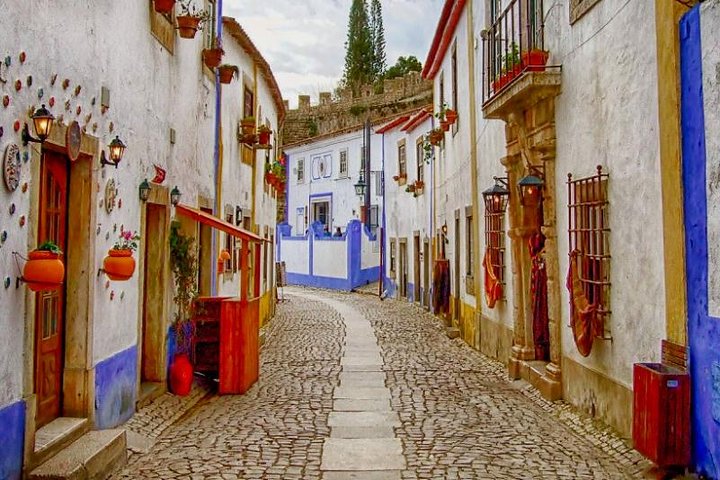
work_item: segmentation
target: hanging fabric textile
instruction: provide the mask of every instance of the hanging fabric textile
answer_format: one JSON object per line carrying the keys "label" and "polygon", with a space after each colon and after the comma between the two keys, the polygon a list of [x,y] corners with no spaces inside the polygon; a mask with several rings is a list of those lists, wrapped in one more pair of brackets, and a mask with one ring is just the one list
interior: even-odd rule
{"label": "hanging fabric textile", "polygon": [[533,336],[535,348],[535,360],[549,360],[549,322],[547,298],[548,297],[547,282],[547,274],[544,257],[542,253],[544,248],[545,237],[542,233],[538,232],[529,237],[529,251],[532,263],[531,272],[532,311],[533,319]]}
{"label": "hanging fabric textile", "polygon": [[566,286],[570,294],[570,308],[571,326],[575,342],[578,349],[579,353],[585,357],[589,356],[592,348],[597,322],[597,304],[591,304],[585,294],[580,276],[578,274],[577,264],[580,252],[577,249],[570,253],[570,264],[567,277]]}
{"label": "hanging fabric textile", "polygon": [[435,264],[433,270],[433,308],[435,314],[442,313],[446,313],[449,311],[450,281],[449,260],[445,259],[440,259],[435,261]]}
{"label": "hanging fabric textile", "polygon": [[484,284],[486,301],[489,308],[494,308],[496,302],[503,296],[503,287],[498,278],[493,265],[491,251],[487,248],[484,258],[483,263],[485,275]]}

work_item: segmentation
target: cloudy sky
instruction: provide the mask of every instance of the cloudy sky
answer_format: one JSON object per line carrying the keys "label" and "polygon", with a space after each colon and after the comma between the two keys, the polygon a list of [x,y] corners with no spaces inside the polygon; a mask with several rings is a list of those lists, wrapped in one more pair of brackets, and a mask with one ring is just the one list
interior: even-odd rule
{"label": "cloudy sky", "polygon": [[[223,0],[223,14],[234,17],[246,30],[270,65],[279,84],[284,98],[290,100],[291,109],[297,105],[297,94],[310,94],[315,102],[319,91],[332,91],[341,76],[344,65],[344,46],[351,0]],[[382,0],[388,66],[392,66],[400,55],[414,55],[424,63],[442,6],[443,0]]]}

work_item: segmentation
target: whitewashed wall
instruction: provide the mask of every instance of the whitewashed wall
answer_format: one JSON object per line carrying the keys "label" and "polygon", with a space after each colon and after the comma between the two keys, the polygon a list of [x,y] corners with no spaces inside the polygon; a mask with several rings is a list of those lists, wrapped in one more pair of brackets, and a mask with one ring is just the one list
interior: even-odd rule
{"label": "whitewashed wall", "polygon": [[281,238],[281,258],[286,264],[286,271],[289,272],[308,275],[309,273],[309,243],[306,239],[294,240],[289,240],[285,238]]}
{"label": "whitewashed wall", "polygon": [[365,269],[373,267],[379,266],[380,262],[379,241],[379,235],[372,241],[364,230],[361,233],[361,269]]}
{"label": "whitewashed wall", "polygon": [[613,342],[596,341],[588,359],[579,355],[569,327],[568,292],[562,287],[562,343],[563,355],[630,388],[632,384],[632,363],[640,361],[658,361],[660,340],[665,337],[664,277],[661,185],[658,137],[657,67],[654,1],[603,0],[570,27],[567,7],[546,9],[546,47],[551,53],[549,63],[563,65],[562,93],[556,103],[557,152],[556,181],[558,192],[556,207],[560,270],[564,276],[568,268],[566,183],[568,171],[576,178],[592,175],[599,164],[609,173],[611,279],[611,314],[609,324]]}
{"label": "whitewashed wall", "polygon": [[[288,166],[288,222],[293,228],[292,235],[305,234],[297,231],[297,207],[308,207],[308,215],[306,229],[312,221],[311,196],[321,194],[332,195],[331,208],[331,233],[339,226],[344,233],[348,221],[360,218],[362,202],[355,193],[354,184],[358,182],[358,174],[361,163],[361,148],[363,144],[363,130],[360,128],[351,132],[323,137],[300,145],[290,146],[284,150],[289,156]],[[331,170],[323,175],[313,179],[312,158],[317,155],[331,155]],[[381,170],[381,144],[378,135],[371,135],[371,171]],[[340,150],[348,150],[348,177],[339,177]],[[371,178],[367,183],[371,183],[371,205],[379,205],[379,219],[382,214],[380,194]],[[300,159],[304,159],[304,179],[298,183],[297,174],[297,164]]]}
{"label": "whitewashed wall", "polygon": [[[505,143],[505,122],[501,120],[489,120],[483,118],[482,109],[482,80],[483,58],[482,39],[479,32],[488,27],[489,12],[486,7],[486,2],[479,0],[473,0],[473,17],[474,33],[479,46],[474,53],[476,88],[475,104],[478,108],[476,134],[478,149],[477,159],[478,165],[478,190],[480,205],[476,224],[479,229],[479,246],[477,250],[481,262],[484,257],[486,249],[485,226],[485,210],[482,192],[494,185],[493,177],[503,177],[507,175],[501,161],[506,154]],[[476,292],[482,303],[482,315],[509,328],[513,329],[513,303],[512,260],[511,241],[509,236],[505,235],[505,257],[503,299],[497,302],[493,309],[489,308],[485,299],[484,288],[484,270],[481,263],[481,278],[476,281]],[[505,218],[505,231],[509,230],[509,220],[507,212]],[[516,191],[510,186],[511,191]]]}
{"label": "whitewashed wall", "polygon": [[326,240],[318,239],[314,239],[313,265],[313,274],[319,276],[335,278],[347,278],[348,274],[347,261],[347,241],[333,240],[332,238]]}

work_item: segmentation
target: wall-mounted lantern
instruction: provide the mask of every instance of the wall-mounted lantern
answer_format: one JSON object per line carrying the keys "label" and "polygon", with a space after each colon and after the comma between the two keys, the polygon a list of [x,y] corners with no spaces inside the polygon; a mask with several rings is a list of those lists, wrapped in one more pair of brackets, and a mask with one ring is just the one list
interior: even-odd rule
{"label": "wall-mounted lantern", "polygon": [[170,194],[170,196],[171,204],[174,206],[178,205],[180,201],[181,196],[181,192],[176,185],[172,190]]}
{"label": "wall-mounted lantern", "polygon": [[441,227],[441,231],[444,236],[447,236],[448,230],[447,223],[444,223]]}
{"label": "wall-mounted lantern", "polygon": [[104,149],[101,153],[101,166],[110,165],[116,168],[122,159],[126,146],[119,138],[117,135],[108,145],[110,160],[106,158]]}
{"label": "wall-mounted lantern", "polygon": [[149,183],[146,178],[139,186],[139,197],[141,201],[145,202],[148,200],[151,188],[151,187]]}
{"label": "wall-mounted lantern", "polygon": [[365,196],[365,191],[367,186],[364,179],[364,175],[362,171],[361,170],[358,182],[354,185],[356,195],[359,197],[364,198]]}
{"label": "wall-mounted lantern", "polygon": [[25,123],[21,134],[23,145],[26,146],[31,142],[36,143],[43,143],[49,136],[52,128],[54,117],[46,108],[44,104],[35,111],[31,117],[37,138],[30,136],[29,129],[27,123]]}
{"label": "wall-mounted lantern", "polygon": [[542,198],[542,191],[544,187],[544,180],[545,176],[544,171],[544,167],[538,167],[530,166],[529,170],[529,174],[524,177],[518,182],[521,204],[525,206],[539,204]]}
{"label": "wall-mounted lantern", "polygon": [[507,177],[494,177],[494,185],[482,192],[487,213],[497,213],[504,214],[506,209],[509,195],[508,185],[508,181]]}

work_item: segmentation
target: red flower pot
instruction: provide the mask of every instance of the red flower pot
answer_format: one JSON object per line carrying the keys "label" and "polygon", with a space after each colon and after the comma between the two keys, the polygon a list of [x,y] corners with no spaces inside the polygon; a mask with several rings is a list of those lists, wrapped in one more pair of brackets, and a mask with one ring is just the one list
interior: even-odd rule
{"label": "red flower pot", "polygon": [[231,67],[227,67],[221,66],[218,70],[220,83],[227,84],[231,83],[235,72],[235,69]]}
{"label": "red flower pot", "polygon": [[259,131],[258,135],[259,137],[258,143],[262,145],[268,145],[270,142],[271,131]]}
{"label": "red flower pot", "polygon": [[446,132],[449,131],[450,127],[450,123],[447,119],[445,120],[441,120],[440,124],[442,129]]}
{"label": "red flower pot", "polygon": [[173,8],[176,0],[154,0],[154,7],[156,12],[165,14],[170,12]]}
{"label": "red flower pot", "polygon": [[103,268],[107,276],[112,280],[126,281],[132,277],[135,269],[135,261],[132,255],[132,251],[128,249],[126,250],[122,250],[110,249],[103,263]]}
{"label": "red flower pot", "polygon": [[219,48],[215,48],[211,49],[204,49],[202,53],[203,61],[207,67],[212,69],[216,68],[220,65],[222,58],[223,54],[223,50]]}
{"label": "red flower pot", "polygon": [[451,109],[447,109],[445,113],[446,120],[448,121],[450,125],[453,125],[456,121],[458,117],[458,116],[457,112]]}
{"label": "red flower pot", "polygon": [[34,250],[28,254],[28,260],[25,264],[23,271],[23,280],[32,291],[45,291],[57,289],[61,287],[64,279],[64,264],[60,257],[62,255],[47,251]]}
{"label": "red flower pot", "polygon": [[195,16],[187,15],[177,16],[178,32],[181,38],[191,39],[194,38],[199,28],[200,18]]}
{"label": "red flower pot", "polygon": [[179,354],[175,356],[170,368],[170,389],[173,394],[180,396],[186,396],[191,392],[193,377],[193,367],[189,359],[186,354]]}
{"label": "red flower pot", "polygon": [[531,50],[523,52],[522,55],[522,63],[523,67],[527,67],[527,71],[544,71],[549,55],[547,51],[536,49]]}

